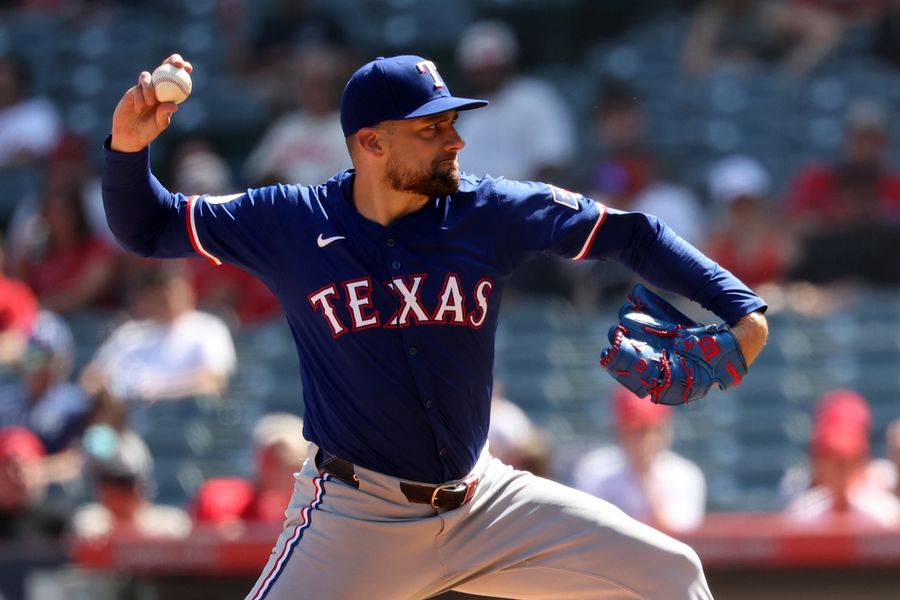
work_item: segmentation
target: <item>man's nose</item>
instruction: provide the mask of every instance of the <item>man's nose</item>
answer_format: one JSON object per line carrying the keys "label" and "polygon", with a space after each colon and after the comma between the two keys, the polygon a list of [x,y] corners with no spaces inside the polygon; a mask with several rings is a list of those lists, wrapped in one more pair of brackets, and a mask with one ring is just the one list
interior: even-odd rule
{"label": "man's nose", "polygon": [[460,151],[465,146],[465,142],[456,130],[456,127],[451,127],[446,146],[448,150],[456,152]]}

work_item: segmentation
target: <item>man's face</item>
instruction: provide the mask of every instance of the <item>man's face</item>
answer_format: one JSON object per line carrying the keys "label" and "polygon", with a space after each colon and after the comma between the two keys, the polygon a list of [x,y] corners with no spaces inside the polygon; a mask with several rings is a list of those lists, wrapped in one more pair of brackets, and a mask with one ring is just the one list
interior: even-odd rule
{"label": "man's face", "polygon": [[847,457],[832,453],[821,453],[823,454],[814,458],[814,465],[815,477],[819,483],[830,490],[833,495],[835,509],[844,510],[848,508],[850,503],[850,496],[854,482],[858,481],[862,475],[866,462],[865,457]]}
{"label": "man's face", "polygon": [[656,457],[662,452],[668,449],[671,443],[671,432],[668,423],[658,423],[660,424],[635,426],[620,429],[619,434],[622,447],[637,468],[641,471],[648,470]]}
{"label": "man's face", "polygon": [[880,165],[886,160],[889,154],[889,136],[885,131],[872,127],[867,128],[859,128],[848,132],[845,142],[846,146],[846,154],[849,160],[854,163]]}
{"label": "man's face", "polygon": [[417,193],[429,197],[445,196],[457,191],[460,179],[457,154],[465,145],[455,128],[455,123],[458,116],[458,111],[449,111],[421,118],[389,122],[381,125],[388,151],[385,175],[393,190]]}

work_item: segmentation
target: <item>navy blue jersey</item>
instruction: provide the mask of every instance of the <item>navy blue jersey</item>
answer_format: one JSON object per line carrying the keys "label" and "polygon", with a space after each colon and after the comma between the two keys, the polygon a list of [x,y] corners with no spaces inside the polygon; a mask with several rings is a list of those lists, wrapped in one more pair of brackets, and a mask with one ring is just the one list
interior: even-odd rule
{"label": "navy blue jersey", "polygon": [[504,286],[517,265],[542,252],[575,259],[610,258],[626,263],[651,282],[696,300],[729,322],[765,306],[762,300],[727,272],[681,240],[662,223],[651,216],[612,210],[593,200],[545,184],[463,176],[458,193],[435,200],[385,227],[358,214],[352,200],[353,171],[347,171],[318,186],[280,185],[224,197],[171,194],[150,174],[147,151],[130,155],[108,151],[104,173],[104,201],[110,226],[124,245],[146,256],[173,257],[199,254],[216,263],[230,262],[249,270],[266,283],[280,300],[297,346],[303,390],[305,437],[336,455],[370,469],[415,481],[440,482],[462,477],[471,470],[487,438],[494,355],[494,340]]}

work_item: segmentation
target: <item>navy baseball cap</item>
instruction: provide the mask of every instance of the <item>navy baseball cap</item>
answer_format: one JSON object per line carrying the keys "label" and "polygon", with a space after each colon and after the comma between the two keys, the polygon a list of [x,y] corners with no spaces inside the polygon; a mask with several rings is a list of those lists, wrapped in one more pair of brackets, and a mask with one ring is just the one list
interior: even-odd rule
{"label": "navy baseball cap", "polygon": [[365,127],[371,127],[383,121],[408,119],[426,116],[450,110],[469,110],[485,106],[489,103],[484,100],[457,97],[453,97],[432,61],[411,54],[386,58],[380,57],[368,63],[355,72],[346,85],[341,98],[341,124],[346,137]]}

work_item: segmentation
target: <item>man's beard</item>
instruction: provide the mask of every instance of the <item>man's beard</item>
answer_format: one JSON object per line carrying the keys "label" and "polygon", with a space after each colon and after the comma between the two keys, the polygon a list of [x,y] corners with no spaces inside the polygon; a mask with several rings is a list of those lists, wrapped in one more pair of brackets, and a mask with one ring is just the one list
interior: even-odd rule
{"label": "man's beard", "polygon": [[458,190],[460,181],[459,172],[454,163],[453,168],[441,168],[443,161],[437,160],[433,162],[428,170],[424,172],[416,172],[404,169],[392,160],[388,160],[386,176],[393,189],[397,191],[411,192],[432,198],[446,196],[454,193]]}

